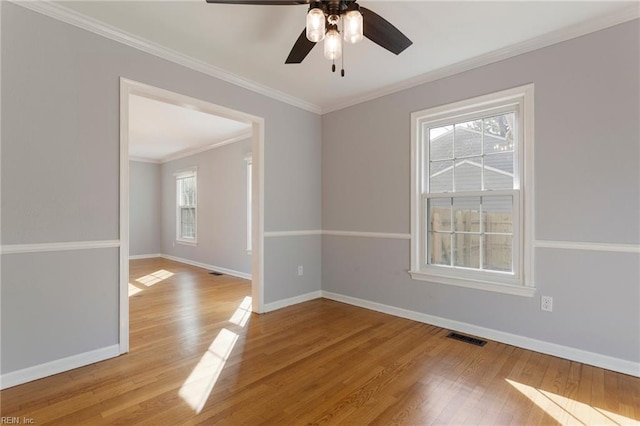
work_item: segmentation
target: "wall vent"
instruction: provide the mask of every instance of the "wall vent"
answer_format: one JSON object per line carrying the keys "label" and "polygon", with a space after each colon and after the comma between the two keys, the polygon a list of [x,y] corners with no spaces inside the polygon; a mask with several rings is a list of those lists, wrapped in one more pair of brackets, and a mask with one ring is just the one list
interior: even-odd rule
{"label": "wall vent", "polygon": [[448,338],[450,338],[478,346],[484,346],[487,342],[487,341],[480,339],[468,336],[453,332],[452,332],[447,335]]}

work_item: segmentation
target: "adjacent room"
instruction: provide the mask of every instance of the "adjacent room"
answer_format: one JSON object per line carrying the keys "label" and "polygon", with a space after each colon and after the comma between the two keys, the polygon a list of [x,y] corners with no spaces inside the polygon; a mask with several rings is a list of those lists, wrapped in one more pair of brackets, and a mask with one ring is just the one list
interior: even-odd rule
{"label": "adjacent room", "polygon": [[363,424],[637,424],[640,419],[640,6],[637,1],[506,2],[334,0],[233,0],[114,2],[97,0],[0,2],[1,245],[0,288],[0,424]]}
{"label": "adjacent room", "polygon": [[137,95],[129,95],[129,112],[128,129],[122,129],[128,134],[129,156],[129,259],[164,257],[251,280],[251,200],[252,128],[250,123],[245,123],[189,108]]}

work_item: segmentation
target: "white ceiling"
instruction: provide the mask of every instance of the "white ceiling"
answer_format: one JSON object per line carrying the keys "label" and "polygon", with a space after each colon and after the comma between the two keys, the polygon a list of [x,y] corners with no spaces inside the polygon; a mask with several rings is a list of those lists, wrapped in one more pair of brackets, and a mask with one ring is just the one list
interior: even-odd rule
{"label": "white ceiling", "polygon": [[462,70],[573,37],[637,17],[640,3],[607,1],[500,1],[494,2],[472,1],[389,1],[359,0],[360,5],[365,6],[387,19],[413,41],[413,45],[397,57],[368,40],[345,48],[345,78],[331,72],[329,62],[323,58],[321,46],[316,46],[302,64],[283,64],[291,48],[304,26],[307,6],[262,6],[206,4],[204,0],[170,1],[87,1],[55,2],[56,3],[137,37],[187,56],[207,66],[222,70],[263,89],[273,90],[309,105],[311,110],[326,112],[402,88],[433,79],[455,70]]}
{"label": "white ceiling", "polygon": [[135,95],[129,95],[129,152],[130,158],[157,162],[163,162],[250,137],[251,125],[209,114],[193,109]]}

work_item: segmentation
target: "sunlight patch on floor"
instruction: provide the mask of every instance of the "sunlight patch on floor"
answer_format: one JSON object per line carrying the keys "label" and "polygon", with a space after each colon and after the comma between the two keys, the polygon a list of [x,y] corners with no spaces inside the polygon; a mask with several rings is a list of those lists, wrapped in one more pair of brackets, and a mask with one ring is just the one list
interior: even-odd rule
{"label": "sunlight patch on floor", "polygon": [[152,273],[137,279],[136,281],[146,286],[151,286],[168,278],[174,275],[174,273],[164,270],[159,270]]}
{"label": "sunlight patch on floor", "polygon": [[252,303],[252,299],[250,296],[246,296],[232,316],[229,321],[234,324],[244,327],[251,315]]}
{"label": "sunlight patch on floor", "polygon": [[128,296],[130,297],[135,295],[141,292],[142,290],[142,289],[130,283],[128,283]]}
{"label": "sunlight patch on floor", "polygon": [[594,425],[639,425],[638,421],[633,419],[568,398],[556,394],[507,379],[508,383],[524,395],[558,422],[563,425],[575,424]]}
{"label": "sunlight patch on floor", "polygon": [[204,406],[239,336],[235,333],[229,330],[223,328],[198,363],[180,389],[179,394],[182,398],[196,413],[200,413]]}
{"label": "sunlight patch on floor", "polygon": [[[238,339],[239,335],[225,328],[223,328],[219,333],[181,387],[179,391],[179,396],[199,415],[209,397]],[[228,321],[243,328],[251,316],[252,300],[251,296],[246,296]]]}

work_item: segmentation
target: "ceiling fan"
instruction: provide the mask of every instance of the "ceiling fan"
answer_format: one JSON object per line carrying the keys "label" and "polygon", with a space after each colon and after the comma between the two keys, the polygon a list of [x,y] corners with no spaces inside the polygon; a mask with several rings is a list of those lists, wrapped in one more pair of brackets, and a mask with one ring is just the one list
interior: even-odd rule
{"label": "ceiling fan", "polygon": [[[306,21],[306,26],[296,41],[285,62],[286,64],[301,63],[317,43],[324,39],[324,56],[328,59],[333,61],[332,69],[335,73],[335,60],[342,56],[342,42],[340,31],[345,42],[356,43],[366,37],[380,46],[397,55],[413,44],[405,35],[389,22],[374,12],[364,7],[360,7],[355,0],[322,0],[318,1],[304,0],[206,0],[207,3],[249,5],[309,5]],[[344,68],[341,73],[344,77]]]}

